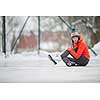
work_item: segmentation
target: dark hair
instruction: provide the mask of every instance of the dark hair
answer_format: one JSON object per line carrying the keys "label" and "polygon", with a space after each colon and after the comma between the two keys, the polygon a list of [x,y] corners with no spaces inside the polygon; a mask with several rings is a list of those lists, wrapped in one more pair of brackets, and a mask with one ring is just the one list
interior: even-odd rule
{"label": "dark hair", "polygon": [[74,44],[74,42],[72,38],[77,37],[78,37],[78,42],[80,40],[80,36],[74,36],[70,39],[72,40],[72,44]]}

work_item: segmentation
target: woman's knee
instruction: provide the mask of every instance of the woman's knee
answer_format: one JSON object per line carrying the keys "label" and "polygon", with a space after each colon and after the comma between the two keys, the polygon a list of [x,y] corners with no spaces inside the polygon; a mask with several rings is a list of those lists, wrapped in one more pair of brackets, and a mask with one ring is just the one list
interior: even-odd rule
{"label": "woman's knee", "polygon": [[63,59],[65,57],[64,54],[61,54],[61,58]]}
{"label": "woman's knee", "polygon": [[69,55],[69,51],[65,50],[67,51],[64,51],[61,55],[61,57],[62,59],[68,56]]}

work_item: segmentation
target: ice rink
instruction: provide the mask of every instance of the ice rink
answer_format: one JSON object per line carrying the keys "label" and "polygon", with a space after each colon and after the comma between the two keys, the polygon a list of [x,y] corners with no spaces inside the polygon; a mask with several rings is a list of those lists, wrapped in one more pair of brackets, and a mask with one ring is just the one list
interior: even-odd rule
{"label": "ice rink", "polygon": [[2,57],[0,59],[0,82],[3,83],[7,82],[8,83],[17,83],[21,82],[30,83],[37,82],[41,83],[46,82],[46,83],[51,82],[55,83],[60,82],[58,83],[75,82],[89,83],[91,82],[95,83],[96,82],[100,82],[100,63],[99,56],[95,57],[92,57],[89,64],[85,67],[81,66],[77,67],[69,67],[65,66],[65,64],[61,61],[56,65],[55,65],[48,59],[47,54],[43,53],[41,55],[29,54],[25,54],[19,55],[17,54],[16,56],[14,55],[11,56],[6,58],[6,59]]}

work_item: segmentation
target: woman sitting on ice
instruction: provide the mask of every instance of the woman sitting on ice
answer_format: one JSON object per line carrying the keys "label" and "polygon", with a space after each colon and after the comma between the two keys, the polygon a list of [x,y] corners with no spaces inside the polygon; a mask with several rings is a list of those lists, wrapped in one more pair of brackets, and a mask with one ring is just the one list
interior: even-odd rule
{"label": "woman sitting on ice", "polygon": [[[71,34],[71,38],[73,46],[73,48],[69,48],[64,52],[63,53],[61,56],[62,59],[67,66],[86,66],[88,64],[90,57],[89,50],[88,52],[88,47],[84,41],[83,40],[81,35],[77,32],[72,32]],[[67,56],[70,54],[73,58]]]}

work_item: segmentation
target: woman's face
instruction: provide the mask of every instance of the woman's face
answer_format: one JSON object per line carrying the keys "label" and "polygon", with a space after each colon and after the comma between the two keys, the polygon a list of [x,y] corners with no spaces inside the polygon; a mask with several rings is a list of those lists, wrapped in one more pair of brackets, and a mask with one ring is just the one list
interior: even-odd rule
{"label": "woman's face", "polygon": [[79,42],[78,41],[78,37],[73,37],[72,39],[74,42],[75,43]]}

